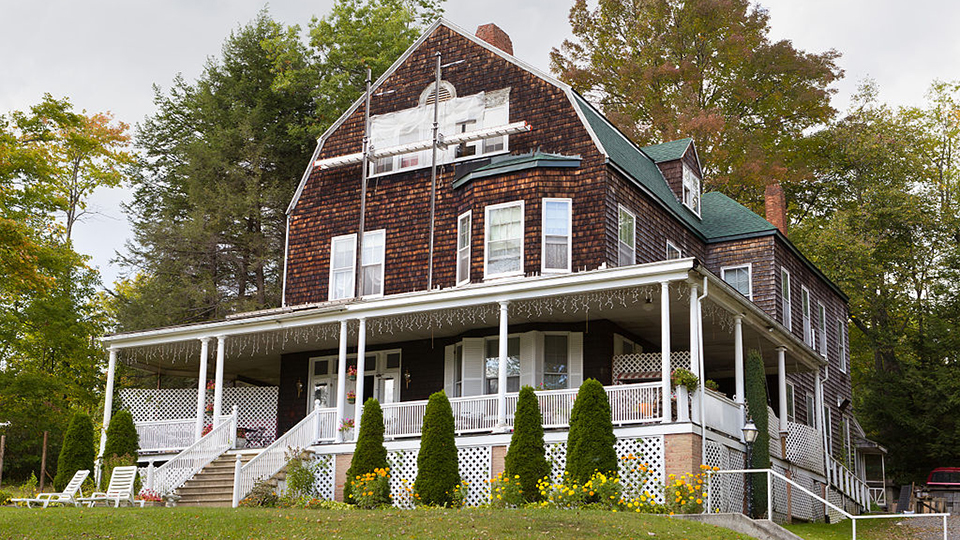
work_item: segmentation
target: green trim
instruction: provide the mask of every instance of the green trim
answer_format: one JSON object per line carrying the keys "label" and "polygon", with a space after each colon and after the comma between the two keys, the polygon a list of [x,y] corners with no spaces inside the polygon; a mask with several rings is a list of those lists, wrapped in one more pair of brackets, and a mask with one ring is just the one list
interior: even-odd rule
{"label": "green trim", "polygon": [[526,154],[517,155],[499,156],[492,158],[490,163],[480,167],[455,180],[452,184],[452,189],[457,189],[476,179],[510,173],[522,170],[537,168],[578,168],[582,162],[580,156],[567,156],[538,152],[531,152]]}

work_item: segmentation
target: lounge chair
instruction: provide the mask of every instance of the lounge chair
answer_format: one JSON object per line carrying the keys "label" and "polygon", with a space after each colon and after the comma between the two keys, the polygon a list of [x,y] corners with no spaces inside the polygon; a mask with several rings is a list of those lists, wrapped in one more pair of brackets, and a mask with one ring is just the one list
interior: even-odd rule
{"label": "lounge chair", "polygon": [[37,496],[33,498],[24,498],[12,499],[12,502],[25,502],[29,508],[34,504],[41,504],[44,509],[50,504],[72,504],[75,506],[80,506],[77,496],[78,494],[82,497],[81,485],[88,476],[90,472],[89,470],[78,470],[63,491],[58,493],[41,493]]}
{"label": "lounge chair", "polygon": [[108,503],[113,502],[115,507],[119,507],[121,503],[128,503],[132,506],[137,503],[142,507],[144,506],[144,501],[134,501],[134,486],[137,473],[137,466],[114,467],[106,492],[95,492],[89,497],[85,497],[77,499],[80,503],[86,503],[88,507],[93,507],[96,503],[101,502]]}

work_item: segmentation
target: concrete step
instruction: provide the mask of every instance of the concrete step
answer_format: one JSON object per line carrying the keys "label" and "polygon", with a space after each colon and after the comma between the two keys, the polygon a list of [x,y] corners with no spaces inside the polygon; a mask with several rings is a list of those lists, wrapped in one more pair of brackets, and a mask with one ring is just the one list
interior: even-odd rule
{"label": "concrete step", "polygon": [[803,540],[802,538],[769,520],[753,520],[742,514],[736,513],[726,513],[724,514],[692,514],[671,516],[672,518],[690,520],[725,528],[762,540]]}

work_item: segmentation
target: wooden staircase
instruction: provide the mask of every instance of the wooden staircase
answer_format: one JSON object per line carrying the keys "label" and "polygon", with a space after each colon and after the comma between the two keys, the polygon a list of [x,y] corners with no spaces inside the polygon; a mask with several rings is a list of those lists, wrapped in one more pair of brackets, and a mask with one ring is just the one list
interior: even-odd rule
{"label": "wooden staircase", "polygon": [[225,453],[205,467],[176,491],[180,498],[178,505],[186,506],[228,507],[232,506],[235,466],[238,454],[244,465],[258,454],[259,450],[252,451],[232,451]]}

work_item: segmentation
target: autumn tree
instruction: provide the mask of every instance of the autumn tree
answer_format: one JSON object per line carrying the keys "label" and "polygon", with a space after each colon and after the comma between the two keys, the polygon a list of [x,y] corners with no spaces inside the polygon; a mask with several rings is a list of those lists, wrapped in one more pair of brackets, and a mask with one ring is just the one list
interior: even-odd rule
{"label": "autumn tree", "polygon": [[569,13],[574,38],[551,52],[551,68],[559,77],[599,105],[609,119],[638,144],[644,145],[693,136],[705,169],[705,187],[719,189],[746,204],[756,207],[766,183],[775,178],[789,184],[805,177],[806,169],[795,160],[796,144],[809,128],[822,125],[833,117],[829,85],[843,74],[834,62],[840,56],[834,49],[816,55],[795,49],[789,41],[770,41],[767,11],[745,0],[602,0],[592,9],[585,0],[577,0]]}

